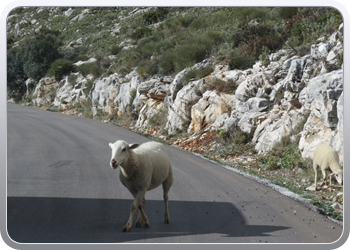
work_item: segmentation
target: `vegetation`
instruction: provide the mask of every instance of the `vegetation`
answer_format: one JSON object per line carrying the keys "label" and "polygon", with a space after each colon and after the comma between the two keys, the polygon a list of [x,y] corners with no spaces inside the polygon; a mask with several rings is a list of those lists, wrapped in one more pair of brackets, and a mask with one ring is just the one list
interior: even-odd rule
{"label": "vegetation", "polygon": [[[268,63],[268,54],[285,47],[301,51],[321,36],[337,28],[342,21],[342,15],[334,8],[301,7],[185,7],[159,7],[143,8],[139,13],[133,8],[96,7],[84,8],[72,8],[71,16],[62,14],[69,9],[65,7],[55,8],[20,8],[12,10],[9,21],[13,27],[17,22],[22,35],[17,35],[10,30],[7,38],[9,75],[8,80],[8,93],[14,95],[23,95],[23,90],[20,86],[28,76],[36,80],[46,75],[52,75],[58,79],[72,70],[71,64],[91,57],[98,58],[97,62],[79,66],[75,69],[84,75],[93,74],[96,78],[105,73],[117,72],[126,75],[136,66],[141,77],[146,78],[158,74],[163,75],[174,74],[209,57],[219,60],[226,60],[232,69],[248,69],[259,59],[264,64]],[[81,38],[82,44],[67,48],[68,44]],[[193,72],[188,72],[187,80],[200,77]],[[39,27],[43,20],[49,23],[49,29]],[[39,20],[34,24],[30,24],[29,18]],[[116,59],[108,60],[107,55],[114,55]],[[85,14],[81,18],[76,18],[83,10]],[[112,32],[117,25],[119,29]]]}

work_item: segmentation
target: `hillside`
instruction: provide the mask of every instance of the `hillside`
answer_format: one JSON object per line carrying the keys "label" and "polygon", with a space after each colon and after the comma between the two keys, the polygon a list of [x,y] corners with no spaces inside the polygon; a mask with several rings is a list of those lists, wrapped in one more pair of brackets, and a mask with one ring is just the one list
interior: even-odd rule
{"label": "hillside", "polygon": [[244,7],[178,8],[57,8],[19,8],[12,11],[8,17],[7,27],[8,69],[8,100],[49,110],[98,119],[150,135],[157,139],[200,154],[219,162],[268,179],[272,182],[287,187],[323,207],[322,211],[338,219],[342,219],[342,188],[337,188],[334,192],[327,189],[316,192],[309,190],[314,178],[311,161],[312,153],[318,143],[322,142],[330,145],[338,151],[342,165],[343,147],[343,34],[341,13],[331,8],[294,8],[289,7],[263,8]]}

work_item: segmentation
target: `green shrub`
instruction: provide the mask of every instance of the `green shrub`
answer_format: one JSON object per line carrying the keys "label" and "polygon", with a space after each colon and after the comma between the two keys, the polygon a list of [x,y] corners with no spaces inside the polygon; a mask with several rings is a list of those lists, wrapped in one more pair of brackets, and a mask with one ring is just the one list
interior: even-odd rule
{"label": "green shrub", "polygon": [[23,69],[24,62],[24,58],[22,52],[22,50],[14,49],[10,49],[7,53],[7,91],[9,96],[14,98],[16,101],[20,100],[22,96],[26,91],[26,87],[24,83],[27,77],[24,72],[24,67]]}
{"label": "green shrub", "polygon": [[209,25],[209,20],[206,18],[200,18],[202,19],[198,19],[192,22],[191,23],[189,26],[190,29],[195,30],[203,29],[208,27]]}
{"label": "green shrub", "polygon": [[156,74],[158,70],[157,65],[157,64],[150,62],[152,61],[146,60],[142,60],[138,65],[137,71],[140,76],[144,79],[145,79],[151,76]]}
{"label": "green shrub", "polygon": [[137,53],[139,58],[144,59],[148,59],[152,56],[154,52],[155,42],[151,40],[146,38],[147,39],[141,39],[138,43],[136,50]]}
{"label": "green shrub", "polygon": [[158,64],[158,69],[159,73],[166,75],[165,74],[173,73],[175,70],[174,58],[176,53],[174,49],[170,49],[166,51],[165,51],[160,58]]}
{"label": "green shrub", "polygon": [[241,55],[236,53],[234,53],[230,56],[229,63],[230,69],[234,69],[243,70],[250,68],[255,64],[256,60],[254,57],[250,56]]}
{"label": "green shrub", "polygon": [[164,128],[166,125],[167,121],[168,107],[164,106],[156,112],[150,119],[149,117],[149,121],[148,125],[152,127],[153,128],[164,129]]}
{"label": "green shrub", "polygon": [[69,61],[65,59],[57,59],[52,63],[50,68],[47,74],[50,76],[54,76],[57,81],[59,81],[63,76],[75,71],[76,67]]}
{"label": "green shrub", "polygon": [[86,84],[86,89],[85,87],[84,92],[87,96],[92,88],[93,84],[94,81],[92,80],[88,80]]}
{"label": "green shrub", "polygon": [[121,48],[117,45],[113,45],[111,48],[110,52],[112,55],[116,55],[120,52]]}
{"label": "green shrub", "polygon": [[196,77],[196,70],[191,70],[187,72],[184,76],[182,81],[184,86],[185,85],[192,79],[195,79]]}
{"label": "green shrub", "polygon": [[136,97],[137,93],[137,88],[136,88],[132,90],[131,90],[130,94],[129,109],[130,113],[132,110],[132,106],[133,102]]}
{"label": "green shrub", "polygon": [[235,82],[231,79],[230,79],[227,81],[222,80],[220,79],[214,78],[212,82],[211,90],[216,90],[219,92],[227,93],[230,94],[234,94],[238,86],[236,82]]}
{"label": "green shrub", "polygon": [[305,163],[302,158],[301,155],[300,151],[297,146],[291,145],[287,147],[286,147],[282,154],[281,159],[281,166],[282,168],[286,168],[293,169],[294,167],[298,167],[305,168]]}
{"label": "green shrub", "polygon": [[131,34],[130,37],[135,40],[138,40],[148,35],[151,35],[149,34],[153,31],[150,28],[146,27],[142,27],[138,29]]}
{"label": "green shrub", "polygon": [[169,50],[170,49],[174,48],[176,44],[175,43],[173,40],[165,39],[163,40],[162,40],[156,44],[155,43],[154,50],[157,54],[162,54]]}
{"label": "green shrub", "polygon": [[167,7],[157,7],[155,11],[150,11],[144,14],[143,14],[142,18],[143,18],[145,24],[149,25],[150,24],[157,23],[165,19],[169,11],[169,8]]}
{"label": "green shrub", "polygon": [[262,53],[259,57],[259,59],[262,65],[264,66],[268,66],[269,62],[270,64],[269,56],[271,53],[271,51],[265,46],[264,45],[262,49]]}
{"label": "green shrub", "polygon": [[182,24],[180,20],[176,18],[166,19],[163,25],[164,29],[165,29],[168,36],[171,36],[175,34],[181,30],[182,28]]}
{"label": "green shrub", "polygon": [[262,20],[267,16],[268,8],[263,8],[265,7],[260,8],[252,7],[238,7],[234,10],[238,19],[243,23],[249,22],[251,20],[255,19]]}
{"label": "green shrub", "polygon": [[86,61],[90,59],[89,58],[87,55],[79,55],[74,58],[74,62],[82,61]]}
{"label": "green shrub", "polygon": [[194,79],[198,80],[209,75],[213,72],[214,68],[214,66],[210,66],[200,69],[194,69],[189,71],[184,75],[183,80],[182,79],[184,85],[188,83],[190,80],[194,78]]}
{"label": "green shrub", "polygon": [[278,9],[278,13],[281,18],[285,19],[289,19],[296,15],[298,12],[298,7],[281,7]]}
{"label": "green shrub", "polygon": [[77,69],[81,74],[85,77],[90,74],[91,74],[95,77],[99,77],[103,72],[103,70],[99,64],[98,62],[91,62],[93,63],[88,63],[78,66]]}
{"label": "green shrub", "polygon": [[216,38],[221,36],[216,32],[208,32],[202,35],[194,37],[186,42],[180,47],[176,48],[175,56],[174,60],[175,70],[178,72],[182,70],[187,67],[193,66],[194,64],[199,62],[203,60],[210,55],[212,48],[217,42]]}
{"label": "green shrub", "polygon": [[274,170],[278,169],[278,162],[277,162],[278,160],[276,156],[270,156],[263,166],[264,169],[269,170]]}
{"label": "green shrub", "polygon": [[59,57],[58,49],[53,36],[49,34],[38,34],[33,38],[24,43],[23,49],[24,61],[25,61],[23,66],[25,74],[29,77],[33,78],[34,80],[38,80],[43,77],[44,77],[50,67],[51,63]]}

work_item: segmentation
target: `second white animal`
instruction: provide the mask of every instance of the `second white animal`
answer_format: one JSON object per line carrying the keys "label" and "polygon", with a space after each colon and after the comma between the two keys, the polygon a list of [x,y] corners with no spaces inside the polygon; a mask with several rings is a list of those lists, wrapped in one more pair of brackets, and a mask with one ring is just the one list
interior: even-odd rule
{"label": "second white animal", "polygon": [[320,185],[326,184],[327,186],[327,175],[326,171],[331,171],[334,175],[337,181],[340,185],[342,185],[343,179],[343,171],[340,166],[339,163],[339,158],[338,154],[334,149],[327,145],[323,144],[319,144],[316,148],[313,155],[313,168],[315,172],[315,192],[317,189],[317,181],[318,177],[317,176],[318,168],[320,168],[323,176],[323,181]]}

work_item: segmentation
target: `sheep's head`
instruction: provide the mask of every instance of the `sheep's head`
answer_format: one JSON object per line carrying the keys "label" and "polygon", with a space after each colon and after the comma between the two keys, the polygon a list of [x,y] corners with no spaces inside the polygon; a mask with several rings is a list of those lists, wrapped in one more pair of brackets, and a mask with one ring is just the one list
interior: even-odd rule
{"label": "sheep's head", "polygon": [[341,169],[336,170],[334,171],[334,175],[337,181],[340,185],[342,185],[343,179],[343,170]]}
{"label": "sheep's head", "polygon": [[111,148],[112,154],[110,164],[111,168],[115,169],[120,165],[127,161],[129,157],[130,151],[130,150],[135,148],[139,146],[139,144],[130,144],[130,145],[124,141],[120,140],[113,143],[109,143],[109,147]]}

